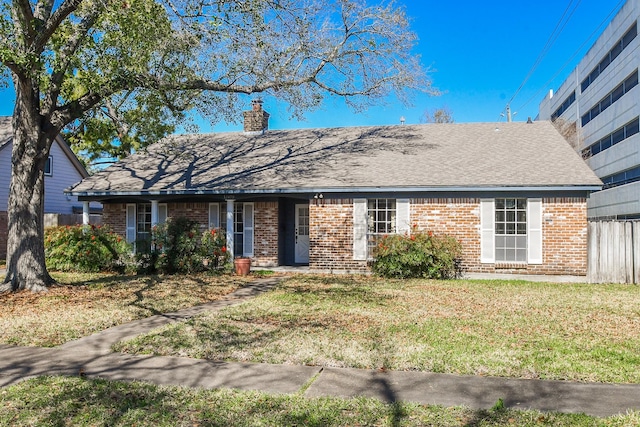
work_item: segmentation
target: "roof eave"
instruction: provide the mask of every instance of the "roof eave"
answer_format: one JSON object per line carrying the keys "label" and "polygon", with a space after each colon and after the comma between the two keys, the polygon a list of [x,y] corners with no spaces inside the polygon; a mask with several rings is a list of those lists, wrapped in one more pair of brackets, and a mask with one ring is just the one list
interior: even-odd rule
{"label": "roof eave", "polygon": [[172,190],[124,191],[65,191],[66,194],[79,197],[138,197],[143,196],[147,197],[158,196],[200,196],[209,195],[216,196],[225,195],[229,196],[236,195],[261,195],[315,193],[337,194],[350,193],[377,193],[381,192],[390,193],[473,192],[549,192],[568,191],[591,192],[602,190],[602,185],[582,184],[584,185],[552,185],[546,186],[542,185],[524,186],[441,186],[419,187],[308,187],[302,188],[298,187],[271,189],[240,189],[208,190],[196,189]]}

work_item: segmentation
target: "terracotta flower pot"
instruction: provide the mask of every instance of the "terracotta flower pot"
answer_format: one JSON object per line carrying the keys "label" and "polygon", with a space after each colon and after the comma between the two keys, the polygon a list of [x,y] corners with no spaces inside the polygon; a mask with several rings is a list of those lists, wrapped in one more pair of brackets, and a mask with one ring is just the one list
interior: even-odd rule
{"label": "terracotta flower pot", "polygon": [[251,263],[251,259],[249,258],[235,258],[234,261],[235,272],[237,275],[244,276],[248,275],[250,271]]}

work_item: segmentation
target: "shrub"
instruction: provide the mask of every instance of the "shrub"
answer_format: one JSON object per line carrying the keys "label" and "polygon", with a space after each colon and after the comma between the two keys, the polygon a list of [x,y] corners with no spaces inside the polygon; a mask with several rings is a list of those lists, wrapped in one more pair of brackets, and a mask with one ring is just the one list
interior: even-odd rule
{"label": "shrub", "polygon": [[453,237],[442,235],[435,235],[431,232],[425,233],[415,232],[409,235],[388,235],[379,240],[374,250],[374,259],[372,263],[372,269],[375,274],[389,278],[423,278],[444,279],[457,277],[460,273],[459,264],[459,259],[461,252],[461,246]]}
{"label": "shrub", "polygon": [[166,222],[152,228],[152,234],[151,249],[149,253],[139,255],[139,264],[147,271],[151,266],[153,271],[166,274],[181,273],[192,273],[208,269],[216,270],[226,265],[229,260],[226,245],[225,233],[218,229],[208,230],[201,233],[197,222],[186,218],[168,218]]}
{"label": "shrub", "polygon": [[183,217],[178,218],[168,218],[166,222],[153,227],[152,232],[152,242],[151,251],[153,255],[154,265],[157,271],[161,273],[172,274],[178,272],[187,273],[191,273],[204,270],[202,259],[199,255],[198,250],[200,234],[197,222]]}
{"label": "shrub", "polygon": [[110,231],[108,226],[82,225],[74,226],[58,226],[45,229],[45,254],[47,267],[53,270],[64,271],[90,272],[107,271],[122,271],[125,267],[125,262],[131,250],[130,246],[118,235]]}
{"label": "shrub", "polygon": [[200,252],[203,259],[207,261],[209,267],[213,269],[217,269],[226,265],[229,261],[229,253],[227,252],[226,241],[226,235],[223,230],[215,228],[204,232],[202,235]]}

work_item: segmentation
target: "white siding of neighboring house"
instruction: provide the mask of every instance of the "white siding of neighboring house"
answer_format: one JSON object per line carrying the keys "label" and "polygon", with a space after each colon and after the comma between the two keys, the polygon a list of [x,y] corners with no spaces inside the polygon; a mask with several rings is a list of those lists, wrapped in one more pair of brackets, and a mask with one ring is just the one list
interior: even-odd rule
{"label": "white siding of neighboring house", "polygon": [[[50,153],[52,160],[52,176],[45,176],[45,194],[44,213],[52,213],[71,214],[74,206],[81,207],[82,203],[77,201],[76,197],[66,196],[63,192],[63,190],[82,180],[82,176],[61,148],[57,139],[53,144]],[[9,185],[11,177],[11,143],[0,150],[0,182],[3,183],[0,187],[0,211],[7,211],[9,190]],[[92,203],[92,207],[100,205]]]}
{"label": "white siding of neighboring house", "polygon": [[72,213],[73,206],[81,206],[76,197],[66,196],[63,192],[65,189],[82,180],[82,176],[62,150],[57,140],[52,146],[50,152],[52,159],[52,176],[45,176],[45,198],[44,209],[45,213]]}
{"label": "white siding of neighboring house", "polygon": [[0,211],[7,211],[8,201],[9,187],[11,176],[11,146],[10,144],[0,149]]}

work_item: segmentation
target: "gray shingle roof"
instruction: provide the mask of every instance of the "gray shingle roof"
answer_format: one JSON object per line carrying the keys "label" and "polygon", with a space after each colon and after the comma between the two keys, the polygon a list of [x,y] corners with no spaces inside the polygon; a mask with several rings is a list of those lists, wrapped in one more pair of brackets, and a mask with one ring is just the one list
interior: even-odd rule
{"label": "gray shingle roof", "polygon": [[154,192],[192,192],[201,193],[295,191],[319,189],[335,191],[417,188],[423,189],[509,187],[567,187],[600,186],[601,182],[549,122],[528,123],[492,123],[438,124],[269,131],[260,135],[233,133],[170,136],[140,152],[84,180],[72,190],[78,195],[127,194]]}

